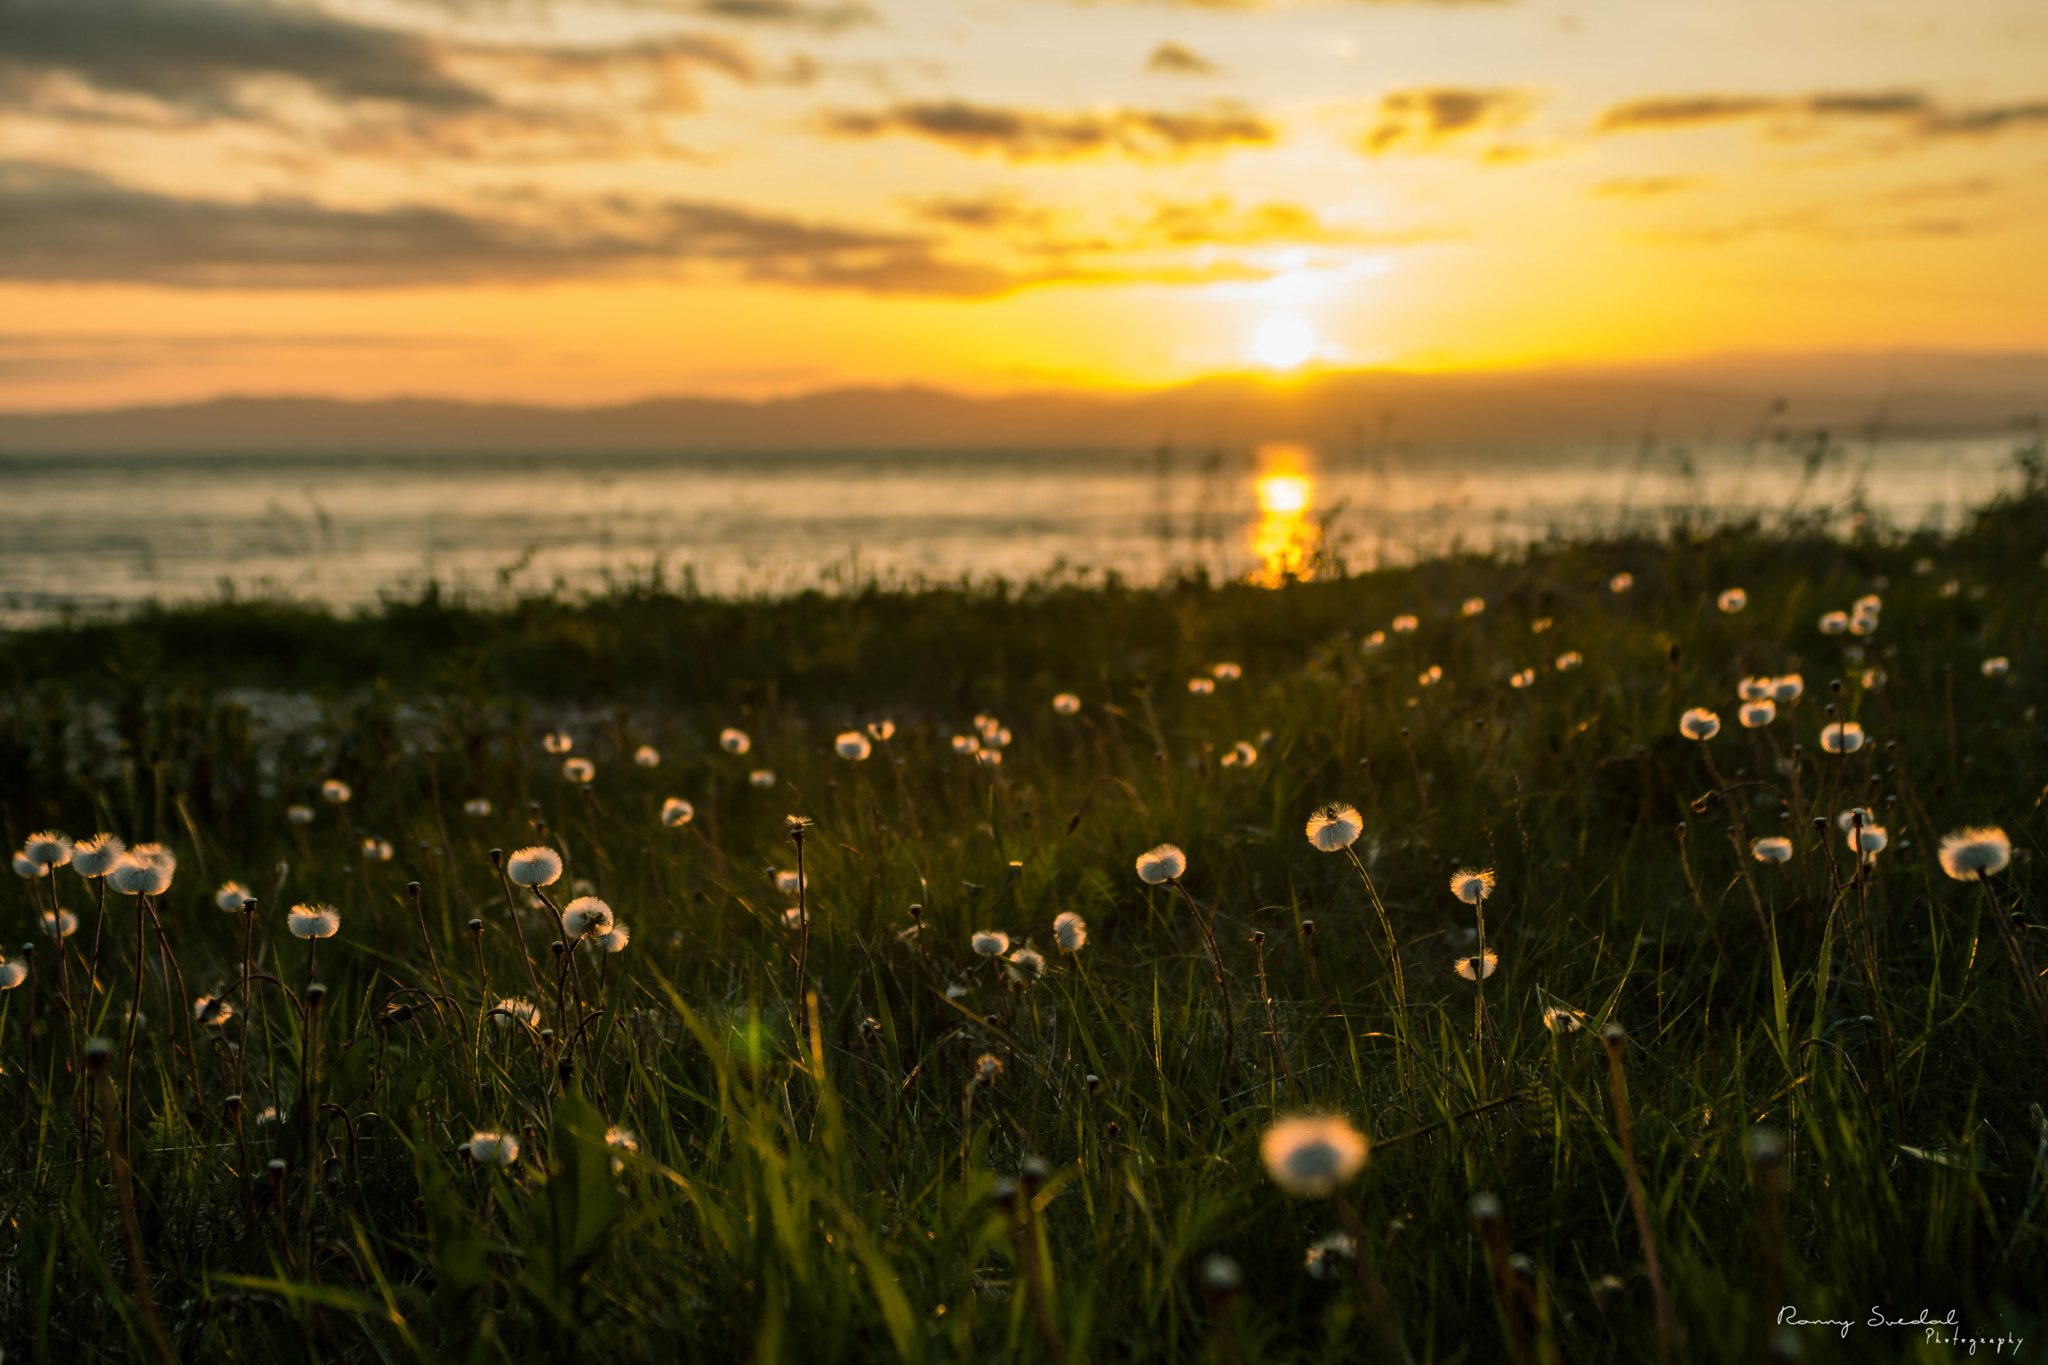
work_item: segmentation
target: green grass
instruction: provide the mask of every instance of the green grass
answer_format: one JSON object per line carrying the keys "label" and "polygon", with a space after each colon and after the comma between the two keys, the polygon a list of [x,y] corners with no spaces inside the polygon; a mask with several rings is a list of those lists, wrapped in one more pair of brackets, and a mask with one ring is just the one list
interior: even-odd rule
{"label": "green grass", "polygon": [[[1622,1024],[1633,1155],[1686,1360],[1757,1359],[1780,1305],[1813,1319],[1954,1314],[1962,1334],[2048,1340],[2048,1054],[1980,889],[1945,879],[1932,853],[1951,827],[2000,823],[2022,856],[1990,885],[2041,956],[2048,496],[2036,480],[1949,539],[1748,526],[1533,550],[1261,589],[1191,581],[1154,589],[1074,581],[721,603],[642,585],[592,600],[469,606],[430,595],[347,617],[265,602],[168,609],[0,640],[0,809],[11,841],[45,828],[162,840],[179,858],[159,911],[177,964],[168,990],[151,940],[132,1085],[118,1051],[136,978],[136,898],[96,895],[69,867],[8,894],[5,942],[39,941],[28,983],[0,996],[0,1340],[9,1360],[160,1359],[132,1286],[143,1269],[169,1348],[186,1360],[1364,1360],[1395,1337],[1415,1361],[1653,1360],[1659,1335],[1598,1026]],[[580,959],[558,1014],[550,914],[524,910],[548,1027],[588,1006],[574,1043],[485,1020],[485,1005],[534,994],[490,851],[547,842],[633,932],[623,954]],[[1259,1136],[1280,1115],[1343,1113],[1376,1145],[1341,1202],[1284,1195],[1260,1165]],[[1361,853],[1402,944],[1408,1009],[1397,1015],[1379,919],[1351,862],[1310,847],[1303,822],[1330,799],[1364,813]],[[1471,952],[1472,913],[1447,888],[1457,866],[1494,867],[1487,1042],[1452,958]],[[1180,898],[1136,879],[1135,855],[1167,840],[1187,850],[1186,890],[1214,924],[1236,1009],[1232,1052],[1201,931]],[[305,944],[284,929],[298,901],[338,906],[341,934],[321,944],[315,1112],[303,1106]],[[1812,1360],[1952,1360],[1921,1328],[1796,1331]],[[793,934],[772,872],[796,867],[786,816],[803,816],[814,1037],[797,1028]],[[186,1027],[191,997],[236,986],[242,921],[212,903],[229,876],[253,888],[256,970],[227,1025]],[[1356,1218],[1398,1322],[1382,1323],[1351,1260],[1311,1277],[1308,1247]],[[1737,679],[1800,670],[1806,697],[1760,735],[1735,725]],[[1860,882],[1828,815],[1854,803],[1874,809],[1893,842]],[[987,927],[1046,952],[1044,979],[1009,983],[968,942]],[[1822,636],[1815,619],[1871,591],[1886,601],[1874,636]],[[64,963],[32,924],[49,888],[84,922]],[[952,752],[981,712],[1014,732],[999,768]],[[1831,701],[1876,740],[1846,762],[1817,752]],[[1785,868],[1746,864],[1732,838],[1738,813],[1747,835],[1788,834],[1799,851]],[[478,1169],[460,1151],[478,1129],[520,1137],[512,1171]],[[838,731],[888,717],[898,731],[861,764],[832,754]],[[540,741],[560,727],[597,774],[581,788]],[[1679,736],[1678,716],[1704,704],[1725,721],[1706,747]],[[1784,1135],[1779,1180],[1745,1156],[1758,1127]],[[1066,910],[1089,922],[1082,952],[1056,953],[1050,926]],[[1200,1267],[1218,1253],[1241,1267],[1240,1292],[1208,1289]],[[79,1064],[91,1036],[117,1043],[103,1082]],[[1244,675],[1197,696],[1185,684],[1227,659]],[[1546,1002],[1580,1010],[1586,1030],[1548,1033]],[[692,824],[660,824],[669,795],[695,803]],[[1469,1216],[1478,1192],[1503,1202],[1498,1225]],[[753,736],[744,758],[717,747],[726,725]],[[1844,936],[1868,923],[1868,977]],[[1714,596],[1739,584],[1749,608],[1723,615]],[[327,777],[354,788],[345,807],[319,800]],[[1365,647],[1400,612],[1422,625]],[[82,969],[100,930],[99,989]]]}

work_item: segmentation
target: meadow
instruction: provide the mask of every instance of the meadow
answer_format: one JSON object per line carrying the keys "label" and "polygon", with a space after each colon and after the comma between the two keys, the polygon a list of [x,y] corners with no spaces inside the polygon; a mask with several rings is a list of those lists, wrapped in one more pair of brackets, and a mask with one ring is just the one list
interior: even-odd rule
{"label": "meadow", "polygon": [[2043,701],[2048,699],[2048,482],[2033,451],[2011,492],[1950,537],[1791,518],[1568,542],[1359,574],[1312,555],[1307,582],[1134,585],[1092,576],[716,600],[642,580],[597,596],[470,604],[429,590],[353,614],[230,600],[15,631],[0,640],[0,802],[19,875],[0,912],[0,1344],[9,1360],[1842,1361],[2043,1358],[2048,1332],[2048,1018],[2041,1014]]}

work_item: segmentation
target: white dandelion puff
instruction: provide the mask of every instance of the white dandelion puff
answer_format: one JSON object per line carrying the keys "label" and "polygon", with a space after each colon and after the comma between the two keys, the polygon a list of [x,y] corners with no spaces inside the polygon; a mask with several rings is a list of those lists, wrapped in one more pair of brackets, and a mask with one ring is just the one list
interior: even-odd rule
{"label": "white dandelion puff", "polygon": [[1980,666],[1981,674],[1988,678],[2000,678],[2006,676],[2010,668],[2010,660],[2003,656],[1984,659]]}
{"label": "white dandelion puff", "polygon": [[252,893],[239,882],[231,880],[222,884],[215,893],[215,902],[218,908],[226,913],[240,911],[246,901],[252,899]]}
{"label": "white dandelion puff", "polygon": [[1071,716],[1076,714],[1080,711],[1082,704],[1078,695],[1071,693],[1060,693],[1054,697],[1052,704],[1056,713],[1063,716]]}
{"label": "white dandelion puff", "polygon": [[661,755],[658,749],[650,745],[641,745],[634,751],[633,760],[637,766],[651,769],[659,766],[661,761]]}
{"label": "white dandelion puff", "polygon": [[2010,863],[2012,851],[2010,839],[2000,827],[1983,827],[1958,830],[1945,836],[1939,846],[1939,860],[1946,875],[1956,880],[1969,880],[1995,875]]}
{"label": "white dandelion puff", "polygon": [[721,731],[719,738],[720,745],[728,754],[741,755],[748,753],[751,748],[751,740],[747,733],[736,728],[729,727]]}
{"label": "white dandelion puff", "polygon": [[472,797],[464,802],[463,808],[465,813],[473,817],[486,817],[490,815],[493,809],[491,801],[484,797]]}
{"label": "white dandelion puff", "polygon": [[835,740],[835,749],[839,757],[846,760],[857,762],[866,760],[872,754],[872,744],[867,736],[857,731],[847,731],[838,735]]}
{"label": "white dandelion puff", "polygon": [[1787,863],[1793,855],[1793,844],[1789,838],[1774,836],[1755,839],[1751,845],[1751,854],[1758,862],[1775,863]]}
{"label": "white dandelion puff", "polygon": [[1702,742],[1714,738],[1722,728],[1720,718],[1713,712],[1703,707],[1694,707],[1684,712],[1679,723],[1679,731],[1687,738]]}
{"label": "white dandelion puff", "polygon": [[886,718],[869,723],[866,728],[869,736],[876,742],[886,742],[892,738],[896,731],[895,723],[891,720]]}
{"label": "white dandelion puff", "polygon": [[1054,920],[1053,929],[1055,941],[1061,952],[1071,954],[1079,952],[1088,942],[1088,925],[1081,916],[1073,912],[1063,912]]}
{"label": "white dandelion puff", "polygon": [[1583,663],[1583,656],[1578,651],[1571,651],[1560,655],[1554,662],[1555,671],[1564,672],[1579,668]]}
{"label": "white dandelion puff", "polygon": [[1011,950],[1009,935],[1000,931],[988,930],[975,932],[971,937],[971,945],[974,952],[982,957],[999,957]]}
{"label": "white dandelion puff", "polygon": [[1161,884],[1175,880],[1184,873],[1187,865],[1186,854],[1178,847],[1171,844],[1161,844],[1139,855],[1135,864],[1139,878],[1149,884]]}
{"label": "white dandelion puff", "polygon": [[1744,728],[1755,729],[1770,725],[1776,719],[1776,704],[1772,700],[1764,699],[1745,703],[1738,709],[1738,719]]}
{"label": "white dandelion puff", "polygon": [[517,1162],[520,1151],[519,1140],[510,1134],[486,1130],[475,1131],[466,1146],[469,1155],[477,1164],[497,1168],[507,1168]]}
{"label": "white dandelion puff", "polygon": [[1609,590],[1616,595],[1624,594],[1630,591],[1634,585],[1633,574],[1626,572],[1615,574],[1609,581]]}
{"label": "white dandelion puff", "polygon": [[542,743],[544,750],[551,755],[565,754],[571,752],[574,746],[574,739],[567,732],[551,731],[543,736]]}
{"label": "white dandelion puff", "polygon": [[506,861],[507,876],[513,884],[529,889],[551,885],[562,875],[563,865],[561,854],[550,848],[539,845],[516,850]]}
{"label": "white dandelion puff", "polygon": [[1411,613],[1395,616],[1391,623],[1391,629],[1396,633],[1408,633],[1416,631],[1419,626],[1419,618]]}
{"label": "white dandelion puff", "polygon": [[1319,851],[1336,852],[1349,847],[1361,836],[1363,824],[1362,818],[1356,808],[1346,803],[1337,802],[1320,806],[1310,816],[1306,825],[1306,836]]}
{"label": "white dandelion puff", "polygon": [[1723,590],[1717,598],[1718,610],[1730,615],[1742,612],[1747,604],[1747,595],[1744,589],[1736,587]]}
{"label": "white dandelion puff", "polygon": [[1242,676],[1242,669],[1240,665],[1234,662],[1221,662],[1212,666],[1211,672],[1217,681],[1227,683],[1238,681]]}
{"label": "white dandelion puff", "polygon": [[1212,678],[1196,677],[1188,680],[1187,689],[1191,694],[1200,696],[1212,694],[1215,690],[1215,682]]}
{"label": "white dandelion puff", "polygon": [[103,832],[75,844],[71,866],[80,876],[89,879],[102,877],[109,873],[126,850],[126,843],[117,835]]}
{"label": "white dandelion puff", "polygon": [[288,930],[294,936],[303,939],[319,939],[332,937],[338,932],[340,917],[338,910],[331,906],[316,904],[301,904],[291,908],[288,914]]}
{"label": "white dandelion puff", "polygon": [[61,910],[54,913],[46,911],[40,915],[41,928],[47,936],[60,940],[67,939],[77,931],[79,921],[73,911]]}
{"label": "white dandelion puff", "polygon": [[490,1013],[493,1023],[500,1028],[507,1028],[516,1023],[522,1023],[534,1028],[539,1028],[542,1016],[539,1008],[534,1003],[523,998],[500,999]]}
{"label": "white dandelion puff", "polygon": [[302,804],[292,804],[286,808],[286,818],[290,823],[303,825],[312,823],[315,817],[315,813],[312,807]]}
{"label": "white dandelion puff", "polygon": [[1497,969],[1499,960],[1497,953],[1489,949],[1481,956],[1460,957],[1453,962],[1453,969],[1458,975],[1469,981],[1477,981],[1492,976]]}
{"label": "white dandelion puff", "polygon": [[1850,623],[1848,615],[1840,611],[1829,611],[1819,618],[1819,628],[1822,633],[1830,635],[1841,635],[1848,631]]}
{"label": "white dandelion puff", "polygon": [[1493,894],[1497,884],[1496,873],[1491,869],[1460,869],[1450,878],[1449,889],[1454,896],[1467,904],[1478,905]]}
{"label": "white dandelion puff", "polygon": [[31,834],[25,842],[21,853],[31,861],[47,869],[67,865],[72,861],[75,851],[74,841],[57,831],[44,831]]}
{"label": "white dandelion puff", "polygon": [[1789,704],[1799,699],[1804,690],[1803,676],[1797,672],[1773,678],[1771,688],[1771,699],[1781,705]]}
{"label": "white dandelion puff", "polygon": [[1772,699],[1775,679],[1767,676],[1754,676],[1742,679],[1738,684],[1738,697],[1744,701]]}
{"label": "white dandelion puff", "polygon": [[562,766],[562,773],[565,778],[576,783],[588,785],[595,777],[595,765],[588,759],[577,757],[566,760]]}
{"label": "white dandelion puff", "polygon": [[1342,1116],[1301,1116],[1282,1119],[1262,1134],[1259,1153],[1272,1181],[1288,1193],[1306,1197],[1326,1197],[1353,1179],[1364,1166],[1368,1153],[1367,1140]]}
{"label": "white dandelion puff", "polygon": [[677,827],[688,823],[694,818],[694,807],[689,801],[675,797],[670,797],[665,800],[660,810],[660,820],[665,827]]}
{"label": "white dandelion puff", "polygon": [[1860,724],[1852,721],[1830,724],[1823,728],[1820,737],[1821,746],[1826,752],[1844,754],[1857,752],[1866,742],[1865,734]]}
{"label": "white dandelion puff", "polygon": [[1468,618],[1477,616],[1484,613],[1488,607],[1484,597],[1473,597],[1464,601],[1461,608],[1462,614]]}
{"label": "white dandelion puff", "polygon": [[772,788],[776,782],[776,777],[773,770],[763,768],[750,771],[748,779],[750,785],[755,788],[762,789]]}
{"label": "white dandelion puff", "polygon": [[571,901],[563,908],[562,927],[565,937],[573,942],[589,934],[607,934],[613,929],[615,922],[613,911],[607,903],[593,896],[582,896]]}
{"label": "white dandelion puff", "polygon": [[345,804],[352,799],[352,789],[348,783],[332,778],[323,781],[321,788],[321,798],[331,804]]}

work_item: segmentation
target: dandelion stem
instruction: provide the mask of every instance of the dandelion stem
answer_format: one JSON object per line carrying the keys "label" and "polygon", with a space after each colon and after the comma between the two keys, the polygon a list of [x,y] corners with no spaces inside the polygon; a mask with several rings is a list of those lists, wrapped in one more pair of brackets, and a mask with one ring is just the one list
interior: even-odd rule
{"label": "dandelion stem", "polygon": [[1226,1030],[1226,1058],[1234,1057],[1234,1014],[1220,949],[1208,920],[1199,909],[1180,879],[1174,878],[1172,882],[1201,928],[1211,954]]}

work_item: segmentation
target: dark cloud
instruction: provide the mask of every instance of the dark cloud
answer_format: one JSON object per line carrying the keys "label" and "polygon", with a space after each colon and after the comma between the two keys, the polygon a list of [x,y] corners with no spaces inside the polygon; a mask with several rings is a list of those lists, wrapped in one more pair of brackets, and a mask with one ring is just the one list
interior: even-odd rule
{"label": "dark cloud", "polygon": [[146,95],[171,103],[230,108],[242,83],[254,76],[282,76],[299,80],[338,100],[381,100],[444,109],[465,109],[489,104],[488,96],[446,74],[431,43],[401,30],[348,21],[311,10],[237,0],[0,0],[0,73],[19,79],[39,73],[65,72],[101,90]]}
{"label": "dark cloud", "polygon": [[1395,90],[1380,98],[1373,123],[1360,143],[1369,154],[1380,155],[1396,151],[1433,151],[1472,132],[1508,130],[1526,121],[1538,102],[1530,93],[1515,89],[1438,87]]}
{"label": "dark cloud", "polygon": [[993,295],[1050,277],[1013,275],[995,267],[943,259],[927,237],[819,225],[715,204],[600,198],[564,204],[508,199],[478,211],[416,205],[364,210],[332,208],[297,198],[242,202],[173,196],[127,186],[87,172],[39,163],[0,162],[0,278],[37,281],[135,281],[198,287],[343,287],[557,278],[612,273],[664,273],[703,269],[802,286],[958,296]]}
{"label": "dark cloud", "polygon": [[791,0],[700,0],[684,7],[687,11],[723,19],[749,23],[812,28],[829,32],[878,21],[874,10],[865,3],[804,4]]}
{"label": "dark cloud", "polygon": [[972,197],[944,197],[926,200],[913,204],[912,209],[920,218],[950,227],[982,232],[1023,230],[1042,231],[1050,226],[1055,216],[1051,210],[1027,204],[1010,195],[992,194]]}
{"label": "dark cloud", "polygon": [[1892,90],[1868,92],[1826,92],[1786,97],[1715,94],[1646,97],[1609,107],[1594,123],[1595,131],[1605,133],[1666,130],[1761,120],[1792,127],[1830,122],[1873,123],[1925,138],[1985,136],[2029,125],[2048,124],[2048,101],[1956,108],[1944,106],[1920,91]]}
{"label": "dark cloud", "polygon": [[1067,114],[976,105],[961,101],[898,104],[882,111],[834,113],[826,117],[825,130],[843,137],[872,137],[898,133],[923,137],[967,153],[997,155],[1013,161],[1076,159],[1112,153],[1150,161],[1165,161],[1242,146],[1266,146],[1278,140],[1277,129],[1253,113],[1229,107],[1189,113],[1122,108]]}
{"label": "dark cloud", "polygon": [[1166,74],[1205,76],[1218,74],[1219,68],[1201,55],[1178,43],[1162,42],[1152,52],[1146,64],[1147,71]]}

